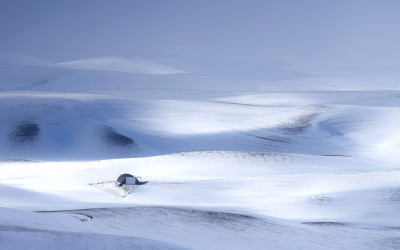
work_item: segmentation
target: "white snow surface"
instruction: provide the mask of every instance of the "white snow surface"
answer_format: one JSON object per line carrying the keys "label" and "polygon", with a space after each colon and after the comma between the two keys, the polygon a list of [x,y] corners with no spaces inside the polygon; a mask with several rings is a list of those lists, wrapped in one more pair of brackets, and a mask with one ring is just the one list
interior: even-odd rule
{"label": "white snow surface", "polygon": [[[92,58],[60,63],[45,62],[22,56],[0,55],[0,249],[400,249],[400,93],[399,74],[394,69],[379,69],[364,71],[336,69],[319,70],[305,67],[266,66],[265,73],[277,76],[248,78],[249,68],[245,73],[213,70],[192,58],[129,59],[118,57]],[[97,186],[89,184],[114,182],[122,173],[131,173],[148,182],[134,189],[126,196],[107,191],[108,185]]]}

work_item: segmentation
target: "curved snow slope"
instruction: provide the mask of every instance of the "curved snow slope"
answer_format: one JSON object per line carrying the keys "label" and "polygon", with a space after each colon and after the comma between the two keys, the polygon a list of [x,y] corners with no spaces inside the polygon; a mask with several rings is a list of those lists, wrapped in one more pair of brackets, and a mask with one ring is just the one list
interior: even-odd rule
{"label": "curved snow slope", "polygon": [[[223,212],[216,210],[168,207],[137,207],[133,208],[105,208],[63,211],[59,211],[51,213],[37,213],[17,212],[6,209],[1,209],[0,217],[4,223],[0,228],[0,233],[3,237],[3,249],[28,248],[46,248],[69,249],[73,248],[98,249],[113,249],[117,246],[124,249],[255,249],[263,249],[267,247],[275,249],[346,249],[350,248],[365,249],[383,248],[388,249],[395,249],[398,242],[395,231],[388,230],[384,233],[377,234],[378,229],[368,228],[360,228],[352,225],[328,223],[324,226],[299,224],[273,218],[235,212]],[[25,219],[28,223],[23,224],[17,223],[21,219]],[[25,241],[17,240],[24,236]]]}
{"label": "curved snow slope", "polygon": [[[85,230],[80,230],[82,224],[77,218],[67,215],[38,214],[31,212],[24,212],[1,208],[0,207],[2,224],[0,226],[0,235],[2,238],[2,249],[82,249],[113,249],[117,246],[122,249],[186,249],[178,246],[154,240],[126,235],[120,235],[104,232],[106,231],[88,232]],[[19,223],[22,221],[26,223]]]}
{"label": "curved snow slope", "polygon": [[[27,210],[54,211],[50,213],[35,213],[2,209],[1,213],[0,234],[5,236],[7,245],[14,246],[12,239],[16,235],[36,238],[35,244],[52,247],[57,245],[54,239],[72,239],[84,236],[94,241],[98,234],[105,234],[104,238],[112,241],[121,240],[122,244],[143,244],[144,239],[153,241],[147,244],[158,246],[154,241],[192,249],[244,249],[270,248],[283,249],[303,248],[308,249],[374,249],[382,247],[396,250],[400,217],[397,211],[400,192],[400,171],[398,165],[358,158],[338,156],[310,156],[291,154],[209,151],[199,151],[145,158],[123,159],[92,162],[4,162],[0,164],[2,206]],[[119,174],[126,172],[141,176],[149,182],[123,198],[89,183],[115,181]]]}
{"label": "curved snow slope", "polygon": [[[0,194],[0,230],[1,248],[60,248],[59,242],[69,242],[60,247],[71,248],[87,247],[96,249],[102,244],[107,247],[116,242],[123,248],[129,245],[154,248],[247,249],[397,249],[399,244],[400,150],[399,137],[400,89],[398,73],[391,70],[352,71],[330,70],[311,73],[319,77],[308,78],[309,71],[293,74],[294,68],[280,71],[279,79],[265,81],[244,79],[240,71],[227,77],[206,68],[199,74],[190,73],[178,74],[173,70],[148,64],[144,69],[131,62],[108,59],[78,62],[74,67],[94,67],[100,70],[47,66],[34,63],[0,63]],[[123,172],[140,176],[148,183],[128,194],[112,184]],[[129,72],[113,71],[107,66],[111,62],[123,69],[127,65]],[[195,61],[184,70],[197,66]],[[32,243],[25,241],[20,238],[32,239]],[[88,238],[88,243],[82,241],[82,237]],[[47,213],[32,213],[39,210]]]}
{"label": "curved snow slope", "polygon": [[98,57],[96,58],[91,58],[72,61],[58,63],[59,66],[67,68],[80,69],[100,70],[105,71],[112,71],[133,73],[140,74],[170,74],[185,73],[185,72],[166,66],[137,59],[130,59],[122,57]]}
{"label": "curved snow slope", "polygon": [[122,117],[116,111],[117,102],[105,96],[86,94],[68,94],[33,92],[1,92],[0,97],[0,113],[2,114],[0,138],[1,158],[48,159],[78,159],[83,158],[87,159],[110,158],[127,157],[136,155],[140,150],[137,143],[130,133],[117,126],[110,120]]}
{"label": "curved snow slope", "polygon": [[[248,94],[233,97],[213,98],[206,100],[133,100],[123,97],[106,95],[47,92],[0,92],[0,112],[2,116],[0,136],[0,159],[71,160],[119,158],[133,157],[198,150],[268,151],[322,155],[345,155],[379,159],[385,161],[398,161],[400,153],[398,141],[399,114],[397,91],[375,92],[324,92],[307,92],[275,93],[265,94],[265,99],[257,101],[261,94],[256,94],[249,104],[248,100],[253,96]],[[288,105],[291,99],[304,104],[300,105]]]}

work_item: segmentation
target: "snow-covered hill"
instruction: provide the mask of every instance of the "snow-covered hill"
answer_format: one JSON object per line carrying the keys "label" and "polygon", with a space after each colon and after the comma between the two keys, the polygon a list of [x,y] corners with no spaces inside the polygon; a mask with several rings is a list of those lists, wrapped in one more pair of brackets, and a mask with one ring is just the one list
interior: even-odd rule
{"label": "snow-covered hill", "polygon": [[[219,68],[190,58],[131,60],[114,57],[80,60],[63,63],[53,63],[7,54],[0,62],[0,207],[0,249],[28,248],[95,249],[125,248],[256,249],[396,249],[399,244],[400,169],[398,165],[400,158],[399,135],[400,89],[398,74],[392,70],[374,70],[363,72],[329,69],[316,74],[307,67],[290,67],[285,72],[280,65],[266,65],[266,75],[246,78],[250,71],[234,72]],[[125,197],[119,196],[103,187],[88,184],[113,183],[121,173],[131,173],[142,177],[147,183]],[[239,64],[225,62],[230,70]]]}

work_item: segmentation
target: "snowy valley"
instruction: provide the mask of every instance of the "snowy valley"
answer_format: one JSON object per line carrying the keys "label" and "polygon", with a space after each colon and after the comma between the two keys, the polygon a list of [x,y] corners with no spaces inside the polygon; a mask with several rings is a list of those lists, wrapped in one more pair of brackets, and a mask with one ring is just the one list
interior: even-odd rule
{"label": "snowy valley", "polygon": [[[136,1],[118,8],[110,3],[46,3],[53,12],[44,12],[41,5],[20,5],[10,2],[2,4],[5,9],[25,9],[20,19],[0,10],[0,31],[8,30],[0,48],[0,91],[0,249],[313,249],[400,249],[400,70],[385,54],[396,55],[396,46],[381,37],[395,34],[381,22],[399,13],[367,5],[356,20],[350,10],[356,5],[307,4],[292,3],[293,9],[282,3],[211,3],[195,4],[190,1],[152,4]],[[143,185],[118,185],[117,178],[124,173],[140,176]],[[359,29],[369,23],[370,29]],[[380,12],[382,19],[374,19]]]}
{"label": "snowy valley", "polygon": [[[335,87],[325,85],[310,89],[297,83],[305,79],[255,81],[177,71],[157,71],[156,63],[141,65],[141,69],[148,67],[145,73],[136,73],[136,65],[127,64],[133,70],[126,72],[91,68],[89,64],[77,69],[48,63],[44,66],[35,63],[24,65],[15,63],[1,62],[1,159],[1,243],[6,248],[24,248],[28,245],[37,248],[113,248],[114,243],[121,247],[194,248],[350,249],[375,249],[379,248],[396,249],[399,243],[400,170],[398,166],[399,146],[398,135],[400,100],[400,91],[382,83],[382,88],[342,86],[339,79]],[[113,181],[122,173],[133,173],[143,177],[148,182],[124,198],[94,187],[90,183]]]}

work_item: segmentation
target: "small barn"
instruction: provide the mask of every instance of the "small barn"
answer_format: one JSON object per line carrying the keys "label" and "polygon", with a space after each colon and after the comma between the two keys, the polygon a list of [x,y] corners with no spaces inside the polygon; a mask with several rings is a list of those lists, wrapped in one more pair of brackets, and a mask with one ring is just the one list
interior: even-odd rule
{"label": "small barn", "polygon": [[120,185],[118,186],[127,185],[139,185],[142,183],[136,177],[130,174],[125,173],[125,174],[120,175],[117,180],[117,183]]}

